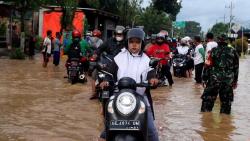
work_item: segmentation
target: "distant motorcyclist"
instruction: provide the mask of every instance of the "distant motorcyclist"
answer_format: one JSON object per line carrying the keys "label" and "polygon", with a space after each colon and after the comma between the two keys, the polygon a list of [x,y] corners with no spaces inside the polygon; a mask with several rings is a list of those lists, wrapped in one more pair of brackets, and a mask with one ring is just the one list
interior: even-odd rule
{"label": "distant motorcyclist", "polygon": [[188,40],[187,40],[184,38],[182,38],[181,41],[180,46],[177,47],[177,54],[183,55],[182,56],[182,58],[185,59],[186,64],[184,70],[185,68],[184,73],[185,71],[185,77],[190,77],[191,75],[190,76],[189,65],[188,67],[189,62],[187,61],[191,61],[188,59],[191,59],[191,56],[187,54],[189,53]]}
{"label": "distant motorcyclist", "polygon": [[187,42],[183,37],[181,40],[181,45],[177,47],[178,54],[187,55],[187,54],[189,50],[188,43],[187,45],[188,40]]}
{"label": "distant motorcyclist", "polygon": [[[113,37],[109,39],[105,42],[99,47],[97,49],[94,55],[93,56],[98,59],[102,53],[106,52],[109,57],[113,59],[113,57],[117,55],[125,45],[124,41],[125,39],[125,27],[121,26],[116,26],[115,32]],[[97,73],[96,69],[92,74],[92,97],[91,95],[90,99],[96,99],[97,97],[95,86],[95,82],[97,74]]]}
{"label": "distant motorcyclist", "polygon": [[101,38],[101,34],[102,34],[100,30],[96,29],[94,30],[93,31],[92,36],[89,41],[89,43],[93,50],[95,50],[99,48],[103,43],[103,40]]}
{"label": "distant motorcyclist", "polygon": [[150,46],[157,44],[156,43],[156,35],[158,34],[152,34],[150,38],[150,43],[148,43],[145,47],[144,51],[148,52],[147,51]]}
{"label": "distant motorcyclist", "polygon": [[165,43],[164,44],[165,35],[161,33],[158,33],[156,39],[156,44],[151,46],[151,47],[148,48],[147,53],[150,57],[154,57],[163,59],[165,59],[160,61],[160,62],[162,66],[162,72],[165,77],[166,75],[166,77],[168,80],[169,85],[170,85],[171,87],[174,82],[173,83],[172,75],[170,71],[170,63],[169,65],[168,61],[170,58],[170,50],[169,46]]}
{"label": "distant motorcyclist", "polygon": [[[86,55],[87,53],[90,49],[88,43],[84,40],[81,39],[81,34],[78,30],[74,30],[72,33],[72,40],[70,44],[66,47],[64,51],[68,56],[67,62],[68,62],[73,58],[78,58],[83,65],[82,66],[82,67],[87,68],[83,66],[88,66],[86,59]],[[66,66],[67,68],[67,63]],[[86,71],[85,69],[84,71]]]}

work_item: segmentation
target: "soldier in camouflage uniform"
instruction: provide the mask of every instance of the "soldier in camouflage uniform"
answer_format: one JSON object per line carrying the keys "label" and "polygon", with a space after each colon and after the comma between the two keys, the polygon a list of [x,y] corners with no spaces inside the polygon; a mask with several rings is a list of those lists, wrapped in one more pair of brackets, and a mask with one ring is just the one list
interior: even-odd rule
{"label": "soldier in camouflage uniform", "polygon": [[234,98],[233,91],[237,86],[238,77],[239,65],[239,57],[235,49],[228,46],[225,40],[226,40],[226,36],[222,35],[219,39],[218,46],[217,48],[212,49],[211,53],[209,56],[208,60],[205,64],[205,67],[203,73],[203,80],[205,88],[202,97],[201,95],[202,101],[201,112],[208,112],[212,111],[214,104],[215,101],[219,93],[219,95],[221,103],[221,105],[220,113],[230,114],[231,110],[231,104]]}

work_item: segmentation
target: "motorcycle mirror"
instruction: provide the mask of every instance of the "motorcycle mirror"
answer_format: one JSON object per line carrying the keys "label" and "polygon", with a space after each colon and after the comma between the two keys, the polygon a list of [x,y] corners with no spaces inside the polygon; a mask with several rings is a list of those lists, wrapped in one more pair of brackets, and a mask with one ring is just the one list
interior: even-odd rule
{"label": "motorcycle mirror", "polygon": [[98,71],[99,70],[103,70],[106,66],[107,65],[100,62],[98,62],[96,67]]}
{"label": "motorcycle mirror", "polygon": [[157,59],[151,59],[149,63],[149,66],[153,68],[156,68],[158,64],[159,60]]}

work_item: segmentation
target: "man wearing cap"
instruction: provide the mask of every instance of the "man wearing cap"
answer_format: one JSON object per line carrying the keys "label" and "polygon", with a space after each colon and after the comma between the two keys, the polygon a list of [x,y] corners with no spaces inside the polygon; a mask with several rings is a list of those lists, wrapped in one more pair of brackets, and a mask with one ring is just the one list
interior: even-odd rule
{"label": "man wearing cap", "polygon": [[218,46],[217,48],[213,48],[209,56],[203,72],[203,81],[205,88],[202,96],[201,97],[202,101],[201,112],[211,112],[218,94],[219,94],[221,105],[220,113],[229,114],[230,114],[231,110],[231,104],[233,100],[234,96],[233,93],[233,89],[237,88],[238,75],[239,67],[239,57],[236,50],[234,48],[228,47],[228,45],[226,42],[226,37],[227,36],[223,35],[219,38]]}

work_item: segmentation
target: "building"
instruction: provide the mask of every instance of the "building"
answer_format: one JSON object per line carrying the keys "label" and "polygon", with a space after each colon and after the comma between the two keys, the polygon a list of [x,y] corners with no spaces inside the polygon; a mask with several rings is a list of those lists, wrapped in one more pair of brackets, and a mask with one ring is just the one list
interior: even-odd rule
{"label": "building", "polygon": [[[88,30],[93,31],[94,29],[98,29],[102,31],[102,36],[104,40],[112,36],[112,34],[119,19],[119,17],[118,16],[111,13],[91,8],[77,8],[73,22],[73,26],[82,32],[84,29],[84,21],[85,23],[87,18],[88,26],[89,24]],[[43,7],[38,11],[40,12],[36,14],[34,14],[40,18],[33,18],[34,20],[33,22],[35,25],[34,29],[38,29],[37,33],[38,32],[40,36],[44,37],[47,30],[51,28],[49,27],[52,26],[51,30],[53,30],[53,33],[60,31],[60,19],[62,14],[61,9],[60,7],[56,6],[46,6],[48,7]]]}

